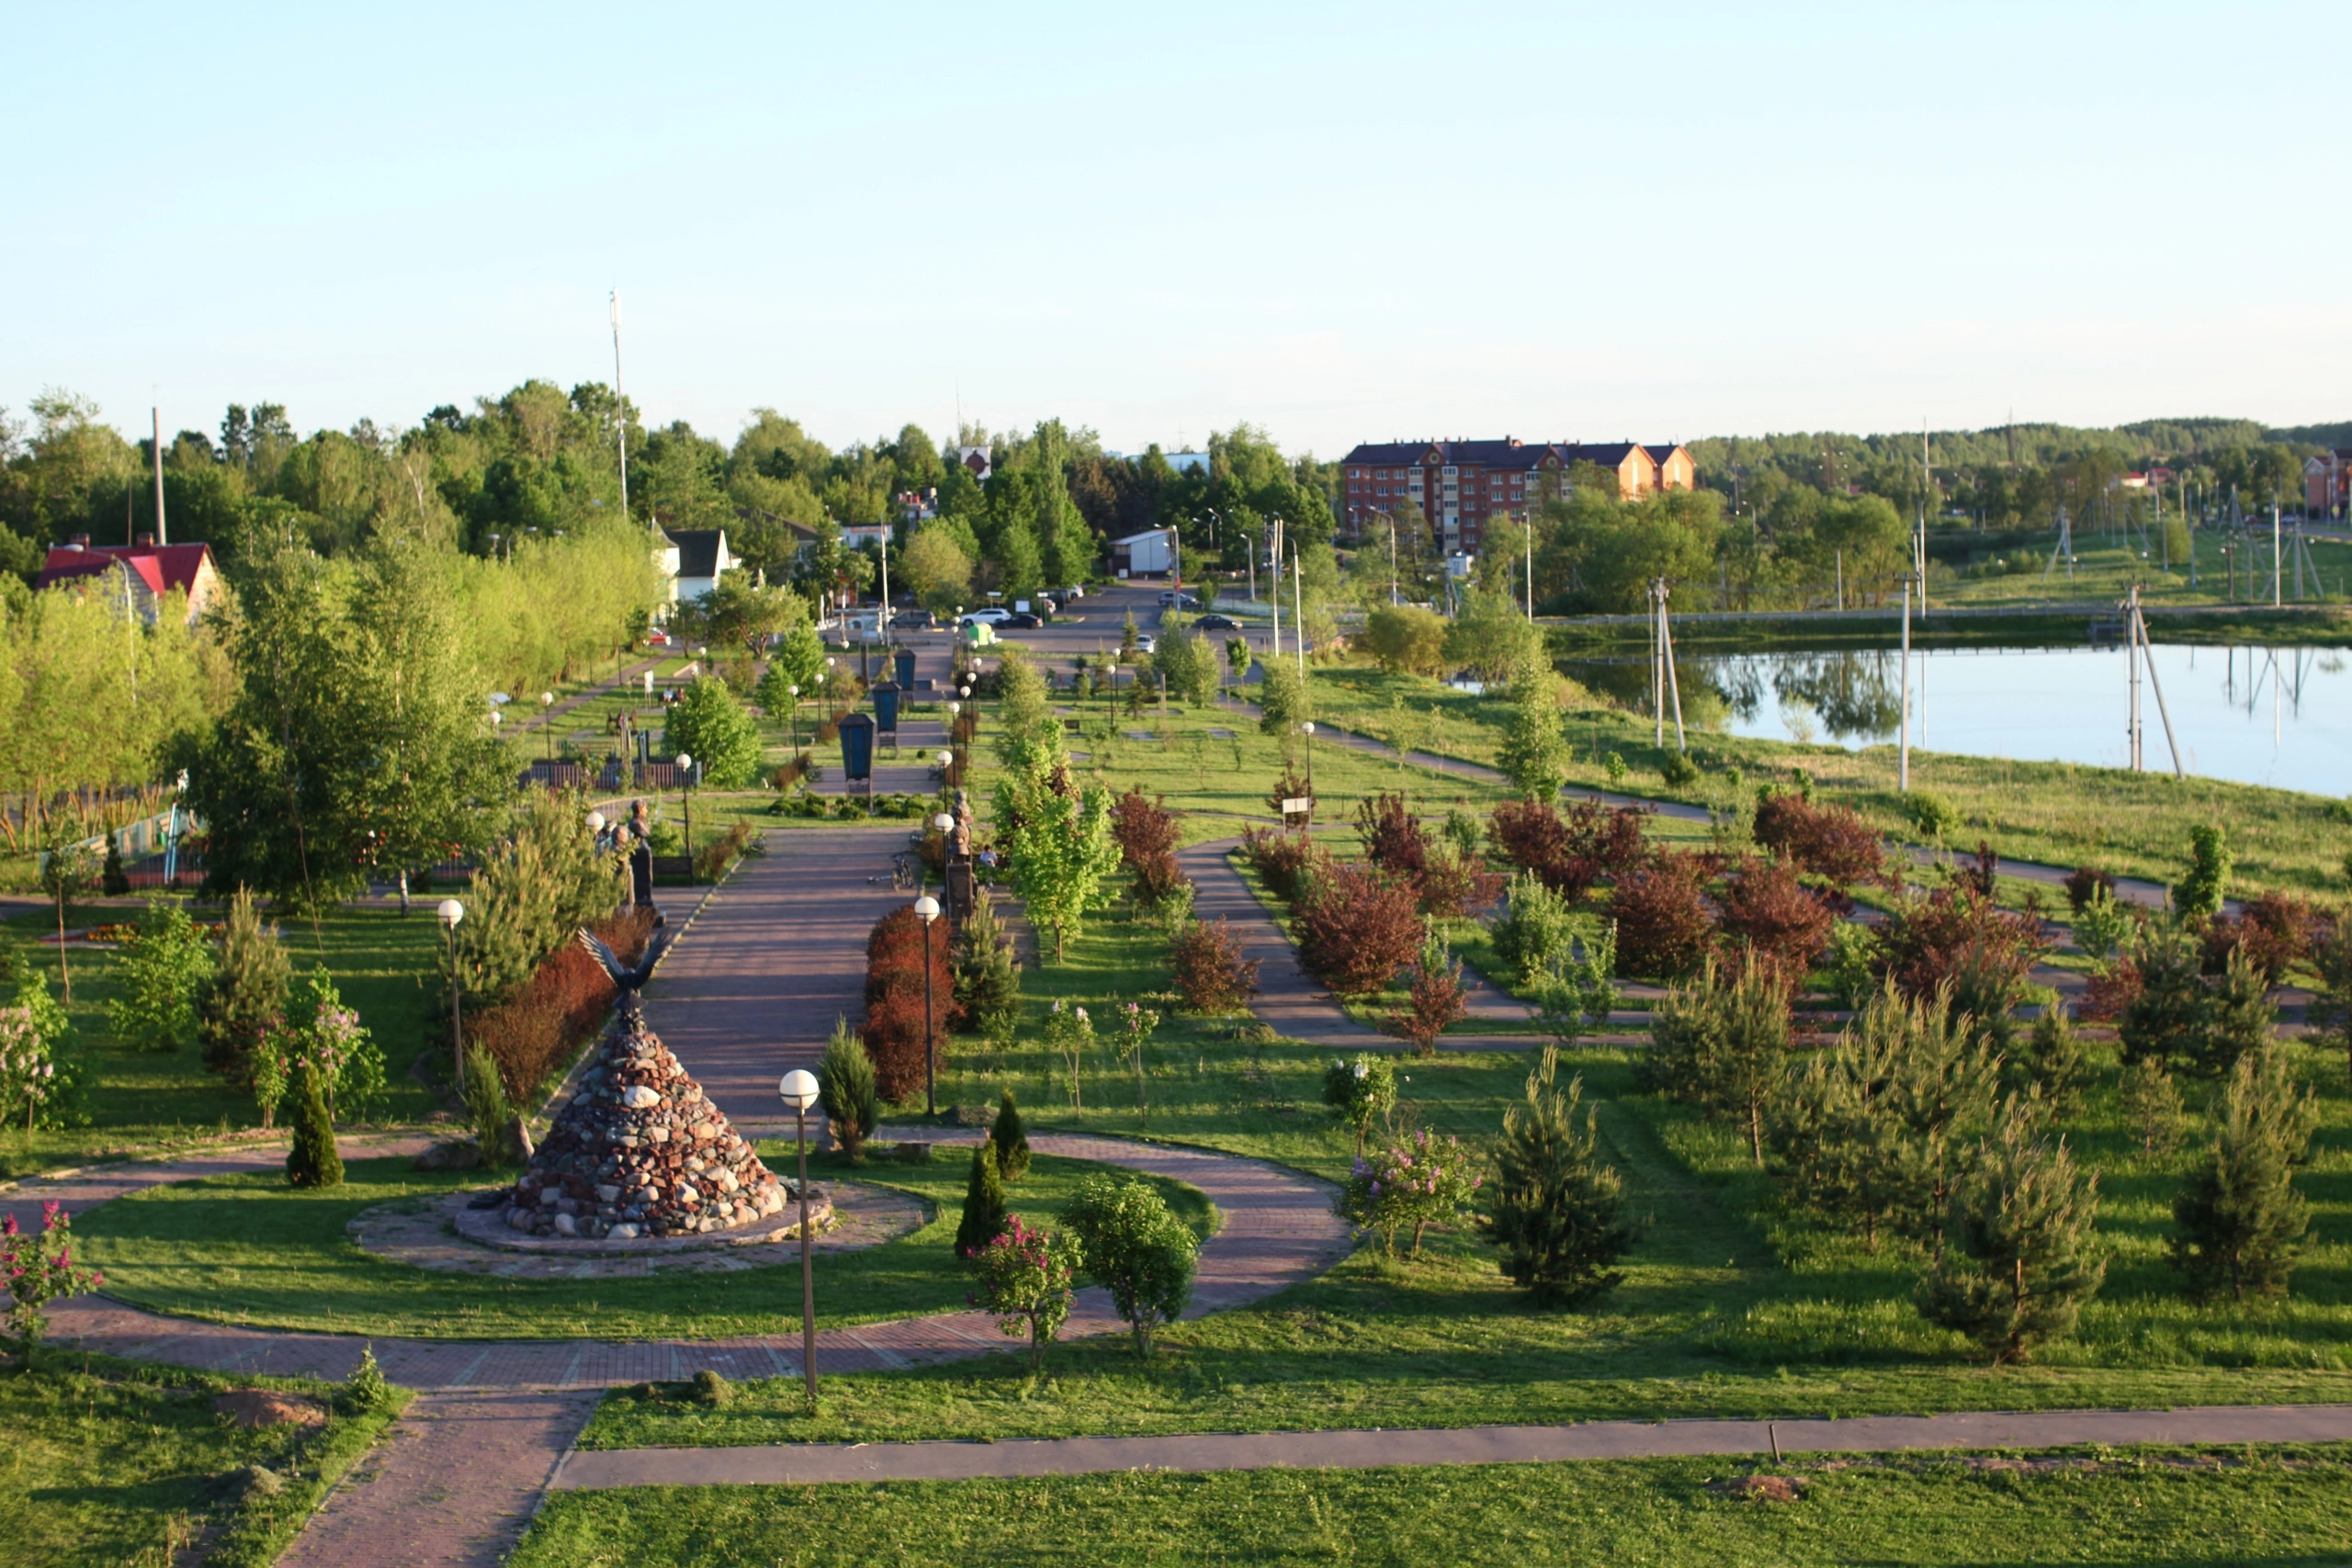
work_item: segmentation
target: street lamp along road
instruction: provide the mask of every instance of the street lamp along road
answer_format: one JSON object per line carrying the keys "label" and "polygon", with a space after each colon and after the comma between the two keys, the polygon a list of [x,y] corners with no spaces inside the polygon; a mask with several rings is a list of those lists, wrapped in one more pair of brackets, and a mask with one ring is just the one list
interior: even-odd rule
{"label": "street lamp along road", "polygon": [[926,1100],[928,1115],[936,1117],[935,1089],[936,1049],[932,975],[932,929],[942,908],[936,898],[925,893],[914,902],[914,911],[923,922],[925,949],[926,1066]]}
{"label": "street lamp along road", "polygon": [[543,711],[543,725],[547,737],[546,740],[548,760],[551,762],[553,759],[553,736],[551,708],[554,698],[552,692],[543,692],[540,698]]}
{"label": "street lamp along road", "polygon": [[446,898],[436,906],[436,916],[445,931],[445,943],[448,958],[451,985],[453,1071],[452,1084],[462,1093],[463,1083],[462,1067],[461,993],[460,978],[454,948],[454,933],[464,914],[464,905],[455,898]]}
{"label": "street lamp along road", "polygon": [[817,1402],[816,1346],[813,1310],[813,1284],[805,1117],[820,1100],[820,1087],[816,1077],[805,1069],[794,1069],[779,1079],[779,1093],[785,1104],[795,1111],[799,1173],[800,1235],[803,1285],[803,1358],[808,1404],[812,1415]]}
{"label": "street lamp along road", "polygon": [[693,776],[693,759],[688,753],[681,752],[675,756],[675,762],[681,773],[682,804],[684,818],[684,846],[688,865],[689,886],[695,885],[694,852],[692,846],[691,821],[691,786]]}

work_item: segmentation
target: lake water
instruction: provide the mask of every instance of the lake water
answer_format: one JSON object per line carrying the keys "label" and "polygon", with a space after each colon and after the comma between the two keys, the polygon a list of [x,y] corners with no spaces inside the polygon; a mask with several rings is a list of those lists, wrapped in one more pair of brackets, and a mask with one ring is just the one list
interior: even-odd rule
{"label": "lake water", "polygon": [[[2339,796],[2352,791],[2352,651],[2340,648],[2196,647],[2156,645],[2151,652],[2186,772],[2211,777]],[[2122,649],[2060,648],[1916,650],[1911,654],[1913,745],[1922,750],[2116,767],[2128,766],[2129,671]],[[1677,660],[1686,721],[1737,735],[1860,748],[1894,742],[1899,723],[1902,656],[1897,649],[1690,657]],[[1623,699],[1646,700],[1646,663],[1637,660],[1564,664],[1566,672]],[[2151,772],[2170,771],[2171,758],[2153,688],[2143,671],[2143,766]]]}

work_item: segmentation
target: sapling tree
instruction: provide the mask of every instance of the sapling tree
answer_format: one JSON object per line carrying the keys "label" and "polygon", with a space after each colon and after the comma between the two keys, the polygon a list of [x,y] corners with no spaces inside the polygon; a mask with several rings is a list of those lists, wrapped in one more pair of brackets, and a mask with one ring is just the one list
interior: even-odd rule
{"label": "sapling tree", "polygon": [[1011,1216],[1001,1232],[970,1257],[978,1281],[973,1302],[997,1316],[1001,1331],[1010,1337],[1028,1334],[1032,1374],[1042,1371],[1044,1352],[1067,1320],[1074,1292],[1073,1284],[1085,1256],[1075,1236],[1030,1226],[1018,1216]]}
{"label": "sapling tree", "polygon": [[2311,1095],[2294,1082],[2282,1047],[2272,1043],[2239,1057],[2215,1106],[2214,1133],[2207,1156],[2176,1198],[2173,1208],[2176,1228],[2168,1237],[2169,1259],[2192,1296],[2209,1300],[2226,1292],[2235,1299],[2282,1292],[2310,1231],[2310,1205],[2293,1190],[2293,1171],[2306,1161],[2318,1114]]}
{"label": "sapling tree", "polygon": [[1009,1089],[1004,1091],[996,1117],[991,1123],[989,1141],[993,1146],[1000,1174],[1006,1183],[1017,1182],[1027,1173],[1031,1160],[1031,1151],[1024,1127],[1012,1091]]}
{"label": "sapling tree", "polygon": [[1588,1107],[1578,1115],[1582,1079],[1575,1077],[1563,1092],[1556,1086],[1557,1049],[1548,1046],[1525,1085],[1525,1104],[1506,1111],[1482,1220],[1487,1235],[1501,1249],[1500,1270],[1544,1306],[1573,1306],[1608,1292],[1623,1279],[1611,1266],[1631,1247],[1635,1233],[1623,1222],[1623,1183],[1616,1171],[1599,1158],[1593,1111]]}
{"label": "sapling tree", "polygon": [[1787,997],[1770,969],[1749,957],[1734,978],[1710,959],[1694,983],[1670,990],[1653,1014],[1653,1048],[1647,1066],[1652,1081],[1673,1097],[1730,1115],[1749,1142],[1755,1164],[1763,1166],[1762,1110],[1788,1070],[1789,1012]]}
{"label": "sapling tree", "polygon": [[2310,961],[2320,980],[2305,1019],[2316,1031],[2315,1040],[2346,1054],[2347,1075],[2352,1075],[2352,913],[2339,912],[2322,930],[2312,945]]}
{"label": "sapling tree", "polygon": [[1139,1116],[1144,1126],[1149,1125],[1146,1074],[1146,1046],[1161,1021],[1160,1013],[1130,1000],[1122,1004],[1114,1014],[1118,1029],[1117,1052],[1123,1061],[1132,1061],[1137,1083]]}
{"label": "sapling tree", "polygon": [[2143,1156],[2153,1160],[2169,1155],[2178,1145],[2187,1112],[2176,1082],[2160,1059],[2150,1055],[2126,1065],[2120,1086],[2120,1098],[2126,1124],[2141,1144]]}
{"label": "sapling tree", "polygon": [[1052,1004],[1046,1020],[1046,1035],[1047,1046],[1057,1054],[1068,1072],[1073,1111],[1082,1111],[1082,1076],[1085,1059],[1095,1044],[1095,1032],[1089,1013],[1083,1006],[1069,1005],[1057,997]]}
{"label": "sapling tree", "polygon": [[865,1145],[879,1122],[880,1106],[876,1069],[860,1036],[839,1017],[817,1068],[820,1103],[836,1146],[854,1164],[863,1163]]}
{"label": "sapling tree", "polygon": [[197,993],[198,1031],[207,1067],[240,1085],[252,1084],[255,1055],[278,1026],[285,1009],[290,978],[290,964],[274,928],[263,925],[251,891],[241,888],[229,904],[219,963]]}
{"label": "sapling tree", "polygon": [[1451,1224],[1470,1207],[1484,1180],[1474,1169],[1473,1156],[1451,1134],[1441,1140],[1425,1129],[1416,1129],[1401,1141],[1357,1157],[1334,1201],[1334,1211],[1358,1231],[1377,1231],[1382,1238],[1384,1254],[1393,1257],[1396,1231],[1408,1224],[1412,1228],[1412,1256],[1418,1258],[1426,1227]]}
{"label": "sapling tree", "polygon": [[993,908],[993,901],[985,890],[978,890],[971,911],[956,936],[953,957],[955,998],[981,1035],[999,1042],[1009,1041],[1018,1020],[1020,997],[1020,967],[1018,956]]}
{"label": "sapling tree", "polygon": [[974,1145],[969,1174],[956,1243],[956,1254],[967,1259],[973,1258],[1004,1231],[1008,1216],[1007,1199],[993,1142],[986,1139]]}
{"label": "sapling tree", "polygon": [[1131,1325],[1138,1356],[1149,1358],[1156,1327],[1180,1318],[1188,1302],[1196,1265],[1198,1244],[1191,1230],[1168,1207],[1158,1190],[1141,1178],[1097,1174],[1083,1179],[1063,1212],[1063,1222],[1082,1248],[1085,1272],[1111,1293],[1116,1311]]}
{"label": "sapling tree", "polygon": [[175,1053],[194,1044],[198,1036],[197,998],[199,987],[214,970],[210,948],[182,908],[161,900],[150,900],[135,937],[126,944],[118,966],[119,993],[109,1004],[110,1025],[118,1042],[136,1051]]}
{"label": "sapling tree", "polygon": [[296,1072],[296,1123],[287,1166],[288,1180],[294,1186],[323,1190],[340,1187],[345,1179],[325,1098],[326,1071],[305,1062]]}
{"label": "sapling tree", "polygon": [[1354,1132],[1357,1156],[1361,1156],[1371,1128],[1376,1122],[1384,1123],[1396,1104],[1396,1077],[1392,1065],[1384,1057],[1363,1052],[1352,1059],[1335,1058],[1326,1070],[1322,1101]]}
{"label": "sapling tree", "polygon": [[2005,1080],[2011,1092],[2035,1091],[2054,1115],[2070,1115],[2079,1101],[2080,1083],[2086,1066],[2082,1039],[2073,1024],[2066,1002],[2056,990],[2045,988],[2037,998],[2041,1010],[2033,1024],[2002,1061]]}
{"label": "sapling tree", "polygon": [[1951,1242],[1914,1292],[1921,1314],[1972,1339],[1996,1364],[2023,1359],[2041,1345],[2065,1337],[2103,1280],[2105,1264],[2089,1257],[2098,1206],[2097,1176],[2079,1173],[2063,1139],[2042,1132],[2039,1111],[2012,1098],[1990,1135],[1980,1143],[1967,1178],[1953,1191],[1946,1227]]}
{"label": "sapling tree", "polygon": [[1547,801],[1556,795],[1566,776],[1570,752],[1562,730],[1553,673],[1548,665],[1531,659],[1514,671],[1510,687],[1510,719],[1498,753],[1498,764],[1521,795]]}
{"label": "sapling tree", "polygon": [[96,879],[97,868],[87,846],[78,843],[59,843],[42,857],[39,875],[39,886],[54,905],[61,980],[64,1001],[70,1006],[73,998],[65,934],[68,911],[73,898],[87,891]]}
{"label": "sapling tree", "polygon": [[1616,1004],[1617,993],[1613,977],[1616,964],[1616,931],[1612,922],[1593,931],[1587,929],[1563,950],[1551,953],[1529,985],[1531,1018],[1564,1048],[1570,1048],[1589,1032],[1605,1026]]}
{"label": "sapling tree", "polygon": [[1533,983],[1556,957],[1569,951],[1578,928],[1568,898],[1555,891],[1532,871],[1517,873],[1510,881],[1505,911],[1491,923],[1491,939],[1498,957],[1511,968],[1515,979],[1523,987]]}
{"label": "sapling tree", "polygon": [[1462,962],[1453,956],[1442,932],[1432,927],[1426,936],[1419,955],[1407,974],[1408,991],[1407,1006],[1391,1010],[1386,1022],[1390,1032],[1409,1042],[1419,1055],[1432,1055],[1445,1028],[1466,1015]]}
{"label": "sapling tree", "polygon": [[2223,829],[2218,823],[2192,828],[2190,837],[2190,867],[2180,881],[2173,886],[2171,892],[2174,909],[2184,920],[2200,924],[2221,912],[2233,862]]}

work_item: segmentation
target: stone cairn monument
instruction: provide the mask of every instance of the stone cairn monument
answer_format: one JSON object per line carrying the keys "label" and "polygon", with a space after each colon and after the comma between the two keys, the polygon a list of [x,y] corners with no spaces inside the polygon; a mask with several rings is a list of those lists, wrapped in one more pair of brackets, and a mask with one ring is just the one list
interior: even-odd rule
{"label": "stone cairn monument", "polygon": [[513,1230],[536,1235],[618,1240],[685,1236],[730,1230],[779,1213],[790,1195],[645,1022],[639,994],[670,937],[658,931],[638,965],[624,965],[605,943],[582,931],[580,940],[603,964],[619,992],[604,1043],[513,1190],[505,1219]]}

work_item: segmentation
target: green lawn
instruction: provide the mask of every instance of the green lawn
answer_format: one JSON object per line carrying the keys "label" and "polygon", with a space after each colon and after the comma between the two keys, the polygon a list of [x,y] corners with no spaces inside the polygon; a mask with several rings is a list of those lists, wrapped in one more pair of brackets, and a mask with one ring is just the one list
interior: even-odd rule
{"label": "green lawn", "polygon": [[[198,1053],[155,1054],[114,1039],[106,1007],[116,994],[114,950],[76,945],[65,954],[73,975],[74,1000],[69,1011],[88,1066],[82,1126],[40,1129],[28,1140],[21,1126],[0,1132],[0,1176],[13,1176],[135,1149],[169,1148],[260,1124],[254,1099],[205,1070]],[[446,1038],[434,1020],[435,948],[441,939],[427,906],[405,920],[390,909],[345,908],[323,916],[315,927],[307,919],[287,921],[280,930],[297,976],[323,963],[346,1003],[356,1008],[388,1058],[388,1102],[376,1115],[385,1124],[416,1121],[434,1110],[431,1096],[407,1071],[420,1051],[446,1051]],[[27,941],[49,924],[40,914],[17,914],[6,919],[21,962],[40,968],[57,989],[59,951]],[[107,909],[102,919],[127,918],[127,913]]]}
{"label": "green lawn", "polygon": [[[96,1208],[74,1227],[88,1262],[104,1269],[108,1295],[158,1311],[237,1325],[415,1337],[711,1337],[778,1332],[797,1326],[797,1251],[779,1247],[772,1265],[733,1272],[592,1280],[509,1279],[416,1269],[369,1256],[346,1239],[345,1225],[364,1208],[489,1185],[481,1175],[418,1173],[399,1158],[351,1162],[345,1187],[322,1192],[292,1190],[277,1172],[227,1176],[155,1189]],[[969,1166],[946,1153],[924,1165],[874,1162],[854,1178],[917,1194],[935,1208],[935,1217],[917,1233],[874,1248],[819,1256],[817,1296],[823,1324],[842,1325],[962,1308],[970,1286],[952,1247]],[[1056,1213],[1080,1179],[1101,1166],[1041,1155],[1011,1195],[1015,1213]],[[1205,1199],[1188,1186],[1159,1182],[1172,1206],[1205,1234],[1215,1224]],[[788,1166],[789,1145],[763,1145],[761,1152],[779,1170]],[[812,1159],[812,1168],[849,1174],[827,1156]]]}
{"label": "green lawn", "polygon": [[1734,1501],[1708,1486],[1752,1470],[1739,1461],[1702,1459],[1335,1472],[1286,1470],[1204,1475],[1143,1473],[1031,1480],[856,1485],[659,1488],[554,1494],[513,1560],[518,1568],[757,1564],[1139,1564],[1346,1562],[1408,1568],[1463,1562],[1561,1562],[1622,1568],[1743,1568],[1804,1564],[2140,1564],[2198,1568],[2256,1562],[2276,1568],[2340,1563],[2352,1529],[2352,1472],[2340,1447],[2220,1457],[2156,1450],[2104,1451],[2066,1468],[1987,1470],[1951,1459],[1814,1461],[1776,1468],[1805,1483],[1804,1501],[1779,1505]]}
{"label": "green lawn", "polygon": [[[261,1566],[274,1561],[338,1476],[368,1448],[390,1414],[335,1416],[324,1429],[306,1434],[289,1427],[251,1431],[232,1427],[210,1406],[222,1391],[261,1385],[329,1397],[332,1388],[288,1380],[241,1376],[235,1380],[51,1351],[35,1372],[0,1371],[0,1430],[7,1433],[6,1458],[0,1461],[0,1561],[53,1568],[175,1568],[176,1550],[209,1534],[207,1563]],[[287,1481],[275,1496],[248,1496],[241,1470],[265,1466]]]}

